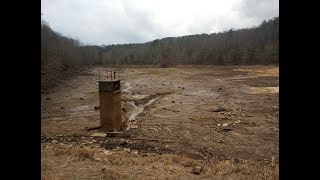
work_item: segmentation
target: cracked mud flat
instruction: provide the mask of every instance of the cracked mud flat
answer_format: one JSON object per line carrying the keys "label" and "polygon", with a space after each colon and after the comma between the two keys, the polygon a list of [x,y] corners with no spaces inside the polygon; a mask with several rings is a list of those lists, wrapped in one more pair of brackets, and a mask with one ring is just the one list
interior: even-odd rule
{"label": "cracked mud flat", "polygon": [[[134,179],[138,178],[151,179],[177,178],[192,179],[197,178],[210,179],[214,178],[219,179],[278,179],[279,143],[279,88],[278,67],[268,66],[235,67],[187,66],[180,66],[169,68],[143,67],[136,66],[120,67],[112,68],[121,71],[122,79],[121,83],[122,95],[122,119],[134,124],[124,132],[130,136],[124,137],[92,137],[97,130],[87,131],[86,128],[99,126],[99,112],[94,107],[99,105],[98,86],[98,72],[105,68],[93,66],[86,68],[80,73],[55,89],[52,93],[42,94],[42,106],[41,110],[42,122],[42,177],[48,179],[81,179],[85,178],[102,179]],[[198,175],[192,174],[192,168],[197,165],[203,167],[203,172]],[[96,158],[96,154],[101,154],[102,150],[110,151],[112,155]]]}

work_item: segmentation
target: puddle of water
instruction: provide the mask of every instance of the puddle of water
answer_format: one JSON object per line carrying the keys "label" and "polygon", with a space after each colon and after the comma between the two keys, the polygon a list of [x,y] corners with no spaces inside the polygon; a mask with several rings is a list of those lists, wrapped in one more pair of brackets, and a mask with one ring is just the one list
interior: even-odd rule
{"label": "puddle of water", "polygon": [[127,92],[129,92],[129,88],[130,89],[133,87],[131,83],[130,82],[126,82],[125,81],[124,86],[128,87],[124,89],[123,92],[129,93]]}
{"label": "puddle of water", "polygon": [[134,121],[137,115],[143,112],[145,107],[151,104],[160,97],[155,97],[157,98],[154,98],[150,100],[145,104],[137,106],[135,104],[133,101],[130,101],[129,104],[133,106],[134,109],[132,114],[129,116],[129,120],[127,121]]}

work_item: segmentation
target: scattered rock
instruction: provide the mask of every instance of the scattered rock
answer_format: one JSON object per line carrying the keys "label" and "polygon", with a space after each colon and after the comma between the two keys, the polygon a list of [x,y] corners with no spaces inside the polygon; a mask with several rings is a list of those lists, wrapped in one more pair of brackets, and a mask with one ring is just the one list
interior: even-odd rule
{"label": "scattered rock", "polygon": [[130,128],[132,129],[134,129],[139,128],[137,127],[139,126],[134,123],[130,123]]}
{"label": "scattered rock", "polygon": [[193,119],[193,117],[189,117],[189,119]]}
{"label": "scattered rock", "polygon": [[128,148],[123,148],[123,150],[130,153],[130,149]]}
{"label": "scattered rock", "polygon": [[200,174],[202,170],[202,167],[198,166],[195,166],[192,171],[193,174]]}
{"label": "scattered rock", "polygon": [[217,124],[218,127],[222,126],[220,125],[222,124]]}
{"label": "scattered rock", "polygon": [[175,101],[172,101],[172,103],[175,103]]}
{"label": "scattered rock", "polygon": [[60,109],[66,109],[64,107],[60,107]]}
{"label": "scattered rock", "polygon": [[224,108],[216,108],[218,109],[214,109],[213,112],[225,112],[227,110]]}
{"label": "scattered rock", "polygon": [[235,158],[233,160],[234,163],[239,163],[241,161],[239,159]]}
{"label": "scattered rock", "polygon": [[53,144],[57,144],[59,142],[57,140],[53,140],[51,141]]}
{"label": "scattered rock", "polygon": [[90,136],[97,137],[106,137],[107,134],[102,132],[97,132],[93,134]]}
{"label": "scattered rock", "polygon": [[105,155],[112,155],[112,152],[109,151],[105,149],[102,151]]}
{"label": "scattered rock", "polygon": [[224,127],[226,127],[230,124],[226,123],[223,123],[222,126]]}
{"label": "scattered rock", "polygon": [[99,109],[99,106],[95,106],[94,108],[95,110]]}
{"label": "scattered rock", "polygon": [[237,124],[241,122],[241,121],[242,120],[238,120],[233,123]]}
{"label": "scattered rock", "polygon": [[83,98],[79,98],[81,100],[85,100]]}
{"label": "scattered rock", "polygon": [[94,158],[93,156],[94,160],[98,161],[102,160],[98,157],[94,156]]}
{"label": "scattered rock", "polygon": [[218,88],[217,91],[218,92],[222,91],[222,88]]}
{"label": "scattered rock", "polygon": [[119,144],[122,145],[126,144],[126,140],[124,138],[120,138],[122,139],[119,139]]}
{"label": "scattered rock", "polygon": [[180,103],[182,103],[181,101]]}
{"label": "scattered rock", "polygon": [[132,144],[134,143],[130,140],[126,140],[126,143],[128,144]]}
{"label": "scattered rock", "polygon": [[218,143],[223,143],[223,140],[218,140]]}
{"label": "scattered rock", "polygon": [[224,128],[221,130],[228,132],[228,131],[232,131],[232,129],[230,128]]}
{"label": "scattered rock", "polygon": [[131,154],[138,155],[139,150],[138,152],[138,150],[133,150],[132,149]]}
{"label": "scattered rock", "polygon": [[50,100],[50,98],[46,98],[45,100]]}

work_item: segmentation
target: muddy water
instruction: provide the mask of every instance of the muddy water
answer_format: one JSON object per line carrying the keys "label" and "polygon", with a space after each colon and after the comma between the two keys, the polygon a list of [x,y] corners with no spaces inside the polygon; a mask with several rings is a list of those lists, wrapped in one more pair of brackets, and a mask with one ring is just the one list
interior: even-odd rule
{"label": "muddy water", "polygon": [[137,106],[135,105],[134,101],[130,101],[129,104],[133,106],[134,110],[133,110],[131,115],[129,117],[129,121],[134,121],[137,115],[143,112],[145,107],[151,104],[160,97],[156,97],[154,98],[153,98],[150,100],[145,104],[144,104]]}
{"label": "muddy water", "polygon": [[[148,103],[142,104],[137,106],[134,101],[130,101],[128,102],[133,108],[131,115],[129,117],[128,121],[134,121],[136,118],[136,116],[143,112],[145,107],[151,104],[160,97],[156,97],[151,99],[147,102]],[[124,86],[127,87],[122,91],[129,94],[129,90],[133,87],[131,83],[129,82],[124,82]],[[142,99],[147,97],[150,95],[139,95],[137,94],[132,96],[133,98],[139,100],[137,99]]]}
{"label": "muddy water", "polygon": [[125,82],[124,85],[128,88],[126,88],[122,91],[128,93],[129,92],[129,88],[130,89],[133,87],[131,83],[129,82]]}

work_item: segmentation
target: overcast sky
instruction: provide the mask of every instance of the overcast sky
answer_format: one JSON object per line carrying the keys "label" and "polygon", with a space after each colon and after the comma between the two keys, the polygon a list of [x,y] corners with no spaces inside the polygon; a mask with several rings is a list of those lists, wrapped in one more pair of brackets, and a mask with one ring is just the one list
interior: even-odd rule
{"label": "overcast sky", "polygon": [[140,43],[162,38],[195,34],[219,32],[234,28],[236,29],[250,27],[260,24],[263,20],[270,19],[279,15],[279,0],[41,0],[41,6],[42,18],[46,20],[52,29],[62,34],[73,38],[77,38],[83,43],[88,44],[101,45],[131,43]]}

